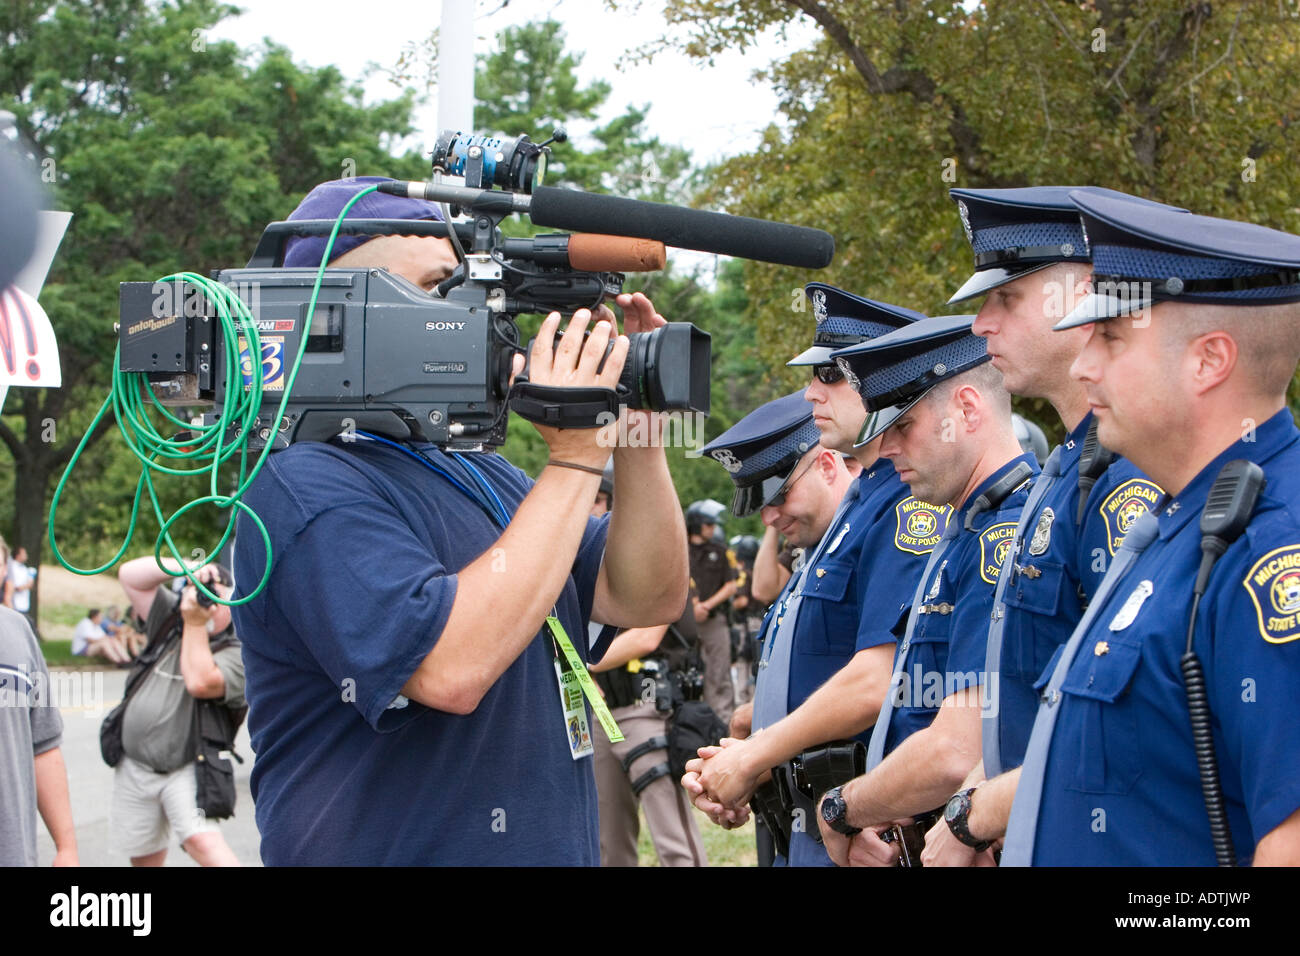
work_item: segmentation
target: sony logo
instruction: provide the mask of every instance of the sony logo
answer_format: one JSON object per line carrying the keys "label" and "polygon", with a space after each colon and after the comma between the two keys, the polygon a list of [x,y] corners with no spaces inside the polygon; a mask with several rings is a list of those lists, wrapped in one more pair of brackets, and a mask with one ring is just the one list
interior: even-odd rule
{"label": "sony logo", "polygon": [[426,331],[460,331],[464,329],[466,322],[437,321],[430,321],[425,324]]}

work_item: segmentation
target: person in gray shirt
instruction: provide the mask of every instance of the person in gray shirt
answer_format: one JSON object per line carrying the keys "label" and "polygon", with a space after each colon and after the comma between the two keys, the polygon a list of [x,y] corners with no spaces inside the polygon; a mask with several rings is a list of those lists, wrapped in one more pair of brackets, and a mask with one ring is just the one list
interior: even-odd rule
{"label": "person in gray shirt", "polygon": [[[116,767],[110,821],[116,843],[136,866],[162,866],[174,831],[186,852],[203,866],[239,865],[236,858],[214,821],[206,819],[196,804],[194,720],[197,699],[213,699],[232,709],[244,707],[244,671],[238,641],[213,649],[213,639],[231,627],[230,609],[224,605],[200,606],[192,584],[177,593],[165,584],[171,579],[149,556],[124,563],[118,571],[119,581],[137,615],[146,621],[147,639],[170,641],[128,701],[122,717],[122,758]],[[225,599],[232,593],[230,573],[216,564],[199,569],[197,579]],[[164,559],[173,571],[180,570],[172,559]]]}
{"label": "person in gray shirt", "polygon": [[63,720],[51,697],[49,673],[33,631],[23,615],[9,608],[0,607],[0,866],[34,866],[38,864],[36,818],[40,814],[55,844],[54,866],[76,866],[79,862],[66,773],[61,747]]}

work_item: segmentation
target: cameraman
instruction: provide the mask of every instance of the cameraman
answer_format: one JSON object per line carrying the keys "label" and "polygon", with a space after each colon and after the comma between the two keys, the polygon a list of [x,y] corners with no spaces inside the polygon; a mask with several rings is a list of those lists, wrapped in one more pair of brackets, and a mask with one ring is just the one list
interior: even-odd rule
{"label": "cameraman", "polygon": [[[609,520],[588,516],[609,453],[597,430],[537,427],[551,455],[535,483],[494,452],[452,456],[430,444],[340,436],[330,443],[300,442],[270,457],[244,499],[266,525],[273,552],[266,589],[235,611],[248,668],[251,738],[257,757],[251,780],[266,864],[596,864],[599,858],[590,735],[603,733],[583,701],[565,705],[558,673],[569,670],[548,616],[557,617],[581,664],[602,655],[608,636],[588,647],[587,620],[625,627],[669,622],[681,615],[687,592],[685,532],[680,519],[663,520],[678,507],[662,447],[619,447],[613,454],[621,506]],[[558,338],[559,313],[544,319],[531,354],[530,378],[543,386],[611,388],[616,384],[629,346],[604,308],[594,317],[583,308]],[[412,237],[354,238],[334,264],[386,268],[428,290],[450,267],[446,240]],[[356,217],[438,219],[433,203],[370,193],[349,210]],[[323,183],[305,198],[291,218],[333,218],[366,182]],[[262,537],[242,514],[236,549],[244,585],[258,581],[266,563]],[[630,333],[664,324],[644,296],[620,296]],[[286,252],[286,265],[318,265],[324,243],[302,238]],[[503,532],[482,499],[499,499],[510,520]],[[615,345],[601,372],[596,369],[611,340]]]}
{"label": "cameraman", "polygon": [[[238,709],[244,706],[244,671],[238,642],[230,640],[231,614],[223,604],[200,605],[192,584],[178,594],[169,584],[172,580],[149,555],[122,564],[118,579],[136,614],[146,622],[147,649],[153,649],[158,641],[168,642],[126,704],[121,725],[123,755],[115,770],[110,826],[134,866],[162,866],[167,855],[170,831],[175,831],[187,853],[202,866],[238,866],[238,861],[214,822],[197,810],[195,717],[196,699],[219,699],[226,708]],[[206,565],[196,573],[197,579],[223,598],[232,594],[230,572],[218,565]],[[226,638],[215,652],[210,644],[217,635]],[[172,558],[163,559],[171,570],[181,570]]]}

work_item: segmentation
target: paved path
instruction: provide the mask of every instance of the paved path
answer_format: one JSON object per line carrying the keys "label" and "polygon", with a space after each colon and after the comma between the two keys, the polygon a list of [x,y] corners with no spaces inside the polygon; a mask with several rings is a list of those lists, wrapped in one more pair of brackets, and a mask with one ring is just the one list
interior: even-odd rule
{"label": "paved path", "polygon": [[[114,771],[103,762],[99,752],[99,728],[104,715],[120,701],[125,682],[126,670],[74,670],[53,671],[52,682],[64,721],[63,753],[68,772],[73,816],[76,827],[80,863],[85,866],[128,866],[127,857],[111,848],[109,820]],[[237,789],[236,816],[220,824],[227,841],[243,865],[261,865],[258,850],[260,840],[254,821],[253,804],[249,788],[252,753],[245,724],[237,737],[236,750],[244,759],[244,763],[234,765]],[[38,821],[39,864],[48,866],[54,855],[53,843],[42,823]],[[195,866],[174,839],[166,863],[170,866]]]}

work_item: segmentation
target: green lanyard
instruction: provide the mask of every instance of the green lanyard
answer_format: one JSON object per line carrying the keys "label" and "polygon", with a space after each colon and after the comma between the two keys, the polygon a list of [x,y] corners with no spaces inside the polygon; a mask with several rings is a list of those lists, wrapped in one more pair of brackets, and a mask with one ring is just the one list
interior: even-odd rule
{"label": "green lanyard", "polygon": [[546,622],[554,642],[559,647],[555,655],[558,662],[561,652],[568,668],[574,673],[583,692],[611,743],[619,743],[625,739],[585,665],[578,655],[553,608],[553,614],[547,617]]}

